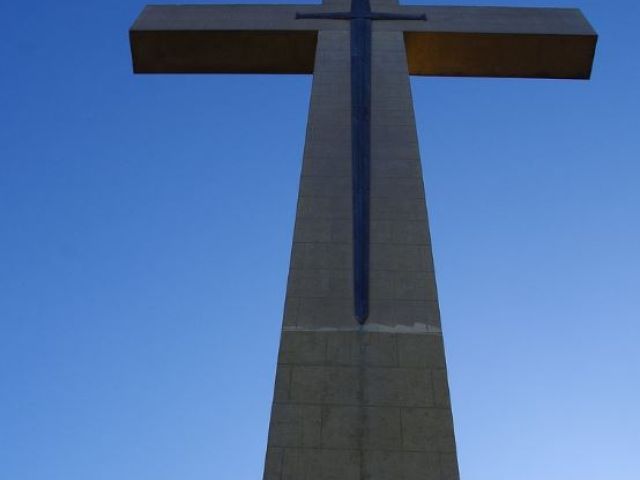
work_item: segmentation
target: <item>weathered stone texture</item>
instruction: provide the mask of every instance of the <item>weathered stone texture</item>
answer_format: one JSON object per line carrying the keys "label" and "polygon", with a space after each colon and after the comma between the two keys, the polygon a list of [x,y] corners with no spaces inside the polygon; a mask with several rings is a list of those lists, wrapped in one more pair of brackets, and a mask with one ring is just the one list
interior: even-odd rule
{"label": "weathered stone texture", "polygon": [[265,471],[265,480],[457,480],[455,446],[421,168],[402,33],[376,32],[373,39],[370,317],[361,329],[353,316],[353,305],[349,33],[345,31],[320,31],[292,252]]}
{"label": "weathered stone texture", "polygon": [[297,13],[348,11],[352,0],[324,0],[321,5],[153,5],[146,7],[129,32],[135,73],[314,73],[278,365],[264,480],[459,480],[446,369],[422,175],[408,74],[510,77],[589,78],[598,36],[578,9],[471,7],[401,5],[395,0],[370,0],[373,11],[427,16],[428,21],[373,21],[371,130],[370,297],[368,322],[361,328],[354,319],[352,263],[350,21],[299,19]]}

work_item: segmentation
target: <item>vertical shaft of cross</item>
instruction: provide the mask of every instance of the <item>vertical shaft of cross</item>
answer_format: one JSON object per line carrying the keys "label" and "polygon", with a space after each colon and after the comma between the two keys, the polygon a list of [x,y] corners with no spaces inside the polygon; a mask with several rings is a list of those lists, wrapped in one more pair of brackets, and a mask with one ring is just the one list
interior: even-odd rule
{"label": "vertical shaft of cross", "polygon": [[453,429],[421,171],[405,51],[402,32],[372,32],[370,56],[370,238],[370,310],[367,322],[360,326],[353,320],[354,280],[353,184],[352,117],[355,113],[351,89],[353,70],[352,31],[319,31],[297,213],[265,468],[264,480],[374,480],[392,478],[408,480],[454,480],[458,478]]}

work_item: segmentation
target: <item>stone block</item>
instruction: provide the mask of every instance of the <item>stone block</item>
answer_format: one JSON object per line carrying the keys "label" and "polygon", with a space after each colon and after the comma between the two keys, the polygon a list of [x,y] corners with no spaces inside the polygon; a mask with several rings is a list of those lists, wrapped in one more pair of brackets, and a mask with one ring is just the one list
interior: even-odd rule
{"label": "stone block", "polygon": [[399,193],[396,195],[382,197],[378,196],[371,196],[371,218],[375,220],[381,219],[400,220],[419,221],[425,217],[426,209],[424,199],[419,197],[413,197],[403,196]]}
{"label": "stone block", "polygon": [[402,221],[390,219],[382,220],[376,219],[372,219],[370,224],[371,240],[372,243],[392,243],[400,245],[408,244],[411,245],[430,245],[427,227],[427,223],[425,218],[414,221],[404,220]]}
{"label": "stone block", "polygon": [[291,368],[291,383],[289,395],[290,402],[304,404],[320,404],[324,403],[327,380],[327,369],[323,366],[296,366]]}
{"label": "stone block", "polygon": [[321,442],[321,433],[322,411],[321,406],[274,403],[272,408],[269,435],[269,445],[273,447],[312,448],[319,447]]}
{"label": "stone block", "polygon": [[305,176],[347,176],[351,175],[350,145],[341,145],[325,144],[323,145],[307,145],[305,148],[305,158],[302,168],[302,174]]}
{"label": "stone block", "polygon": [[323,448],[348,449],[402,449],[402,438],[400,412],[398,408],[376,407],[331,406],[323,408],[322,444]]}
{"label": "stone block", "polygon": [[291,382],[290,395],[291,401],[295,403],[338,405],[357,405],[362,395],[358,376],[358,369],[350,367],[305,367],[293,367]]}
{"label": "stone block", "polygon": [[279,365],[276,371],[275,385],[274,390],[274,402],[283,403],[290,401],[291,380],[292,368],[288,366],[283,365]]}
{"label": "stone block", "polygon": [[413,125],[407,125],[372,122],[371,131],[372,137],[375,137],[380,144],[388,144],[394,146],[397,144],[408,144],[417,146],[418,142],[416,130]]}
{"label": "stone block", "polygon": [[413,106],[411,98],[408,98],[404,95],[393,96],[383,95],[375,95],[375,91],[381,89],[382,86],[372,85],[375,89],[372,98],[371,109],[372,107],[372,116],[378,113],[382,110],[391,109],[395,109],[399,111],[404,111],[406,115],[413,113]]}
{"label": "stone block", "polygon": [[370,287],[370,297],[374,302],[380,300],[392,300],[395,296],[395,272],[386,270],[371,270],[369,279]]}
{"label": "stone block", "polygon": [[399,364],[402,367],[412,367],[436,369],[443,369],[445,365],[444,349],[441,335],[437,334],[420,335],[410,334],[405,335],[398,335],[397,340]]}
{"label": "stone block", "polygon": [[315,242],[328,243],[332,241],[332,223],[338,220],[328,219],[319,219],[299,217],[296,221],[294,229],[294,243],[311,243]]}
{"label": "stone block", "polygon": [[[351,86],[349,72],[339,74],[334,71],[329,72],[324,70],[314,75],[313,80],[313,89],[318,91],[325,92],[337,89],[345,89],[349,90]],[[318,118],[308,118],[309,125]]]}
{"label": "stone block", "polygon": [[457,458],[455,453],[449,453],[445,454],[440,454],[440,465],[441,475],[439,480],[459,480],[459,470],[458,465]]}
{"label": "stone block", "polygon": [[[434,393],[434,402],[436,407],[450,409],[451,407],[447,375],[446,369],[442,368],[432,370]],[[444,363],[444,356],[443,361]]]}
{"label": "stone block", "polygon": [[395,271],[375,270],[370,273],[370,286],[371,298],[376,300],[380,299],[393,300],[411,300],[427,302],[432,302],[436,300],[435,282],[432,273],[428,272],[417,272]]}
{"label": "stone block", "polygon": [[[409,127],[404,127],[405,130],[396,129],[395,133],[391,134],[388,132],[385,134],[379,134],[372,138],[372,148],[381,149],[387,152],[397,151],[400,145],[402,146],[400,150],[402,152],[418,152],[418,141],[415,132],[411,135]],[[392,126],[385,126],[384,130],[390,130]],[[375,130],[382,130],[378,126]],[[393,158],[390,154],[388,158]]]}
{"label": "stone block", "polygon": [[396,91],[402,91],[410,93],[410,84],[409,77],[398,73],[398,68],[387,71],[380,67],[375,77],[372,81],[376,87],[382,88],[383,86],[392,85],[396,86]]}
{"label": "stone block", "polygon": [[382,105],[378,105],[376,108],[372,109],[372,124],[387,125],[406,125],[415,126],[415,122],[407,114],[406,106],[405,108],[399,106],[387,105],[384,109]]}
{"label": "stone block", "polygon": [[421,272],[399,271],[394,273],[394,298],[404,300],[415,300],[433,302],[437,301],[437,295],[435,283],[435,277],[433,272]]}
{"label": "stone block", "polygon": [[309,218],[297,217],[294,233],[294,242],[301,243],[347,243],[351,242],[352,236],[352,223],[351,218]]}
{"label": "stone block", "polygon": [[387,220],[373,219],[370,222],[370,243],[393,243],[393,237],[394,221],[390,219]]}
{"label": "stone block", "polygon": [[[351,132],[349,128],[340,128],[342,129],[329,128],[323,127],[325,128],[319,127],[307,130],[306,141],[311,144],[317,143],[320,144],[335,144],[346,145],[350,144],[351,138]],[[327,96],[324,93],[312,95],[312,101],[316,100],[321,101],[330,97],[333,101],[340,101],[340,97],[336,98],[332,93]],[[348,93],[345,95],[346,105],[350,101],[350,97]]]}
{"label": "stone block", "polygon": [[406,450],[417,451],[426,451],[442,453],[455,453],[455,446],[453,434],[453,427],[451,415],[449,409],[433,408],[402,408],[402,417],[403,446]]}
{"label": "stone block", "polygon": [[[393,178],[416,177],[421,174],[421,170],[420,166],[417,162],[407,161],[407,157],[399,159],[393,155],[393,152],[372,150],[372,156],[371,173],[373,181],[377,181],[378,178]],[[412,152],[405,152],[406,155],[409,155],[409,160],[415,156]]]}
{"label": "stone block", "polygon": [[436,332],[440,332],[440,320],[437,302],[427,302],[400,300],[379,299],[372,297],[370,304],[370,313],[368,321],[369,324],[382,325],[405,330],[410,327],[414,332],[417,328],[418,333]]}
{"label": "stone block", "polygon": [[278,448],[268,447],[266,453],[265,466],[264,471],[263,480],[281,480],[282,472],[282,467],[284,452],[282,448]]}
{"label": "stone block", "polygon": [[284,310],[283,317],[283,326],[293,326],[297,325],[298,311],[300,302],[299,298],[287,297],[285,300]]}
{"label": "stone block", "polygon": [[397,357],[395,336],[391,334],[379,333],[347,332],[334,332],[327,335],[327,364],[331,365],[392,367],[397,365]]}
{"label": "stone block", "polygon": [[395,318],[395,311],[398,302],[396,301],[384,299],[379,299],[373,296],[370,299],[369,317],[367,321],[368,325],[379,325],[389,327],[397,327],[398,324]]}
{"label": "stone block", "polygon": [[289,273],[288,286],[287,292],[290,297],[319,298],[324,298],[329,297],[334,298],[349,299],[353,297],[353,283],[351,270],[334,270],[326,269],[320,270],[316,269],[312,270],[304,269],[291,269]]}
{"label": "stone block", "polygon": [[403,452],[403,480],[442,480],[439,458],[438,454],[430,452]]}
{"label": "stone block", "polygon": [[280,346],[278,364],[305,365],[320,365],[324,364],[327,347],[327,335],[317,332],[288,332],[286,331],[282,333]]}
{"label": "stone block", "polygon": [[430,302],[397,300],[393,302],[393,320],[394,324],[407,326],[422,325],[426,325],[429,331],[433,331],[440,332],[441,326],[439,308],[437,301]]}
{"label": "stone block", "polygon": [[364,462],[365,478],[368,480],[441,480],[438,455],[426,452],[379,451],[371,450],[364,452]]}
{"label": "stone block", "polygon": [[430,249],[420,245],[371,244],[371,270],[379,270],[410,271],[414,272],[418,271],[427,272],[433,271],[433,264]]}
{"label": "stone block", "polygon": [[384,406],[429,407],[433,405],[433,392],[431,375],[429,370],[410,368],[366,368],[365,372],[364,389],[365,402],[369,405]]}
{"label": "stone block", "polygon": [[[311,94],[311,103],[318,103],[322,104],[330,102],[336,104],[350,105],[350,89],[339,88],[340,83],[345,84],[342,82],[338,82],[335,86],[330,83],[325,81],[314,85]],[[327,71],[330,71],[335,74],[340,69],[342,61],[338,62],[332,62],[327,64]],[[329,131],[334,131],[334,129],[325,127],[324,130]]]}
{"label": "stone block", "polygon": [[324,402],[328,405],[354,405],[361,403],[363,394],[362,391],[363,387],[360,379],[362,371],[358,368],[346,367],[327,367],[327,380],[324,394]]}
{"label": "stone block", "polygon": [[312,449],[285,449],[281,480],[361,480],[360,469],[360,453],[356,451]]}
{"label": "stone block", "polygon": [[364,409],[365,417],[365,426],[363,438],[363,449],[401,450],[402,446],[401,413],[399,408],[389,407],[368,407]]}
{"label": "stone block", "polygon": [[305,261],[306,247],[309,243],[303,243],[293,242],[291,252],[290,268],[305,268]]}
{"label": "stone block", "polygon": [[389,179],[381,180],[375,178],[371,185],[371,192],[372,196],[384,197],[421,198],[424,206],[424,188],[422,179],[418,178],[399,178],[397,179]]}
{"label": "stone block", "polygon": [[380,451],[371,450],[363,452],[364,462],[365,478],[368,480],[404,480],[403,471],[403,456],[402,452],[396,451]]}
{"label": "stone block", "polygon": [[430,240],[428,230],[426,217],[416,221],[397,221],[393,223],[393,227],[392,240],[394,243],[403,244],[426,245],[430,244]]}
{"label": "stone block", "polygon": [[351,176],[341,176],[321,177],[303,176],[300,181],[300,195],[304,196],[319,197],[336,196],[347,197],[351,203],[351,195],[352,181]]}
{"label": "stone block", "polygon": [[350,269],[352,258],[352,246],[348,243],[343,244],[339,243],[310,243],[302,244],[294,243],[292,250],[292,268],[301,269],[316,269],[320,270],[327,269]]}
{"label": "stone block", "polygon": [[364,428],[363,407],[353,406],[324,406],[322,416],[322,448],[356,450],[362,447],[364,436]]}
{"label": "stone block", "polygon": [[[329,98],[333,101],[346,103],[350,101],[350,82],[347,81],[346,77],[343,77],[341,82],[339,78],[337,82],[322,81],[314,82],[311,99],[315,100],[316,98],[320,100]],[[338,62],[332,62],[332,66],[337,67],[342,63],[342,59]],[[325,130],[335,130],[326,128],[326,125],[318,124],[320,126]]]}
{"label": "stone block", "polygon": [[342,66],[349,68],[350,64],[350,53],[348,33],[346,32],[323,32],[319,35],[327,34],[332,36],[330,39],[326,38],[321,39],[324,48],[318,48],[316,55],[316,63],[322,63],[323,67],[332,65],[338,63]]}
{"label": "stone block", "polygon": [[353,315],[353,305],[354,303],[352,299],[334,298],[327,297],[323,298],[305,298],[299,297],[299,308],[295,318],[296,326],[303,328],[322,328],[326,329],[339,328],[353,328],[355,321]]}
{"label": "stone block", "polygon": [[352,200],[350,195],[343,195],[339,196],[300,196],[298,206],[297,213],[297,217],[325,219],[323,218],[338,219],[350,219],[352,215]]}

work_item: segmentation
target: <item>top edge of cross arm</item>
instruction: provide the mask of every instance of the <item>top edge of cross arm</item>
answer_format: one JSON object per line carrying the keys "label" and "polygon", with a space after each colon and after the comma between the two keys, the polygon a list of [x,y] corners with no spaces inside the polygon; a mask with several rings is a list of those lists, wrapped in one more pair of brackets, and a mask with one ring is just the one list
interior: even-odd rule
{"label": "top edge of cross arm", "polygon": [[[403,5],[389,8],[389,12],[415,15],[426,14],[427,22],[412,22],[402,30],[414,31],[472,33],[544,35],[572,35],[597,36],[596,31],[579,8],[541,8],[519,7],[480,7],[432,6]],[[380,22],[376,26],[381,29],[389,29],[395,26]]]}
{"label": "top edge of cross arm", "polygon": [[[218,4],[214,5],[146,5],[131,27],[131,31],[170,31],[235,30],[309,30],[309,21],[296,19],[297,14],[319,13],[331,11],[330,7],[321,5],[271,4]],[[348,24],[341,22],[328,22],[327,29],[342,29],[347,28]]]}
{"label": "top edge of cross arm", "polygon": [[[373,13],[402,15],[425,16],[427,20],[381,21],[373,21],[376,30],[474,33],[544,35],[573,35],[596,36],[596,32],[579,9],[569,8],[491,7],[397,5],[390,4],[377,10]],[[348,24],[348,20],[337,21],[330,19],[297,19],[297,14],[311,14],[336,13],[336,8],[330,4],[261,4],[163,5],[152,4],[146,6],[132,27],[132,31],[167,30],[265,30],[345,29]]]}

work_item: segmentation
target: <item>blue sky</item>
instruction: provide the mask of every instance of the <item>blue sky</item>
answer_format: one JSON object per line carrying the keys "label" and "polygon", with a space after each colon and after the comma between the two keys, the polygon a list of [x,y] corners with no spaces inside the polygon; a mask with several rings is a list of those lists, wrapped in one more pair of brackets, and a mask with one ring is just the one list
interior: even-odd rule
{"label": "blue sky", "polygon": [[[152,480],[255,479],[261,476],[311,77],[302,76],[132,76],[127,30],[145,2],[129,0],[53,2],[4,2],[0,29],[0,480]],[[640,64],[637,37],[640,3],[632,1],[491,1],[472,4],[531,6],[579,6],[601,34],[593,78],[590,82],[519,80],[414,78],[413,89],[425,174],[462,477],[466,480],[637,480],[640,469],[640,359],[640,281],[639,160]]]}

